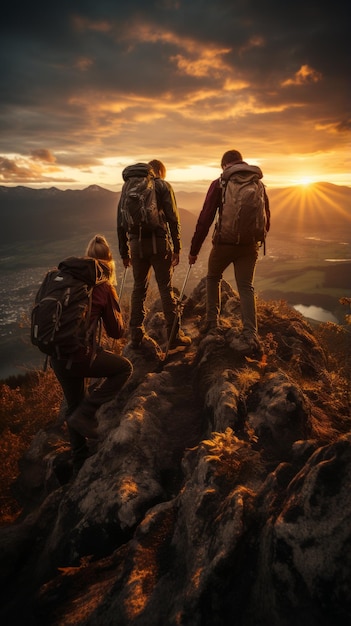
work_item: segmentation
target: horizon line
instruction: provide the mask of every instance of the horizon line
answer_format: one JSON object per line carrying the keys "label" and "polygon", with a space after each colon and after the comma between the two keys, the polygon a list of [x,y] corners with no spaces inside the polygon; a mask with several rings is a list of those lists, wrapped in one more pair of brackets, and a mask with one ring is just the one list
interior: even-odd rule
{"label": "horizon line", "polygon": [[[107,185],[96,183],[85,185],[77,183],[70,186],[65,186],[61,183],[57,184],[34,183],[30,184],[19,183],[4,183],[0,182],[0,187],[5,187],[12,189],[19,187],[35,190],[46,190],[55,189],[59,191],[83,191],[93,187],[97,187],[101,189],[117,193],[121,191],[124,182],[114,185]],[[318,185],[323,185],[325,184],[337,187],[345,187],[351,190],[351,184],[330,182],[326,180],[321,180],[317,181],[312,181],[308,183],[299,182],[288,184],[265,185],[270,189],[281,189],[295,187],[309,188]],[[194,187],[199,187],[200,185],[207,188],[212,181],[186,181],[180,182],[167,179],[175,191],[176,186],[178,192],[191,193],[203,193],[203,191],[199,189],[194,189]],[[184,185],[184,189],[179,186]]]}

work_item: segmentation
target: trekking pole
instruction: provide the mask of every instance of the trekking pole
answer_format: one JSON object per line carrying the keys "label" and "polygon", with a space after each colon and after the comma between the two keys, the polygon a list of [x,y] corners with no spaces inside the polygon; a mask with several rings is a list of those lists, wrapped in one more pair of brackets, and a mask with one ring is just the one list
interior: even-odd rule
{"label": "trekking pole", "polygon": [[[120,291],[119,294],[119,301],[120,303],[121,299],[125,283],[126,277],[126,275],[128,267],[125,267],[122,278]],[[111,348],[112,352],[114,352],[116,343],[116,339],[113,339]]]}
{"label": "trekking pole", "polygon": [[124,287],[126,278],[126,274],[127,274],[128,267],[125,267],[122,278],[120,291],[119,294],[119,300],[121,300]]}
{"label": "trekking pole", "polygon": [[185,289],[188,279],[192,265],[189,265],[183,284],[177,303],[176,312],[170,335],[168,341],[164,359],[165,361],[167,357],[169,352],[171,343],[173,339],[178,320],[180,325],[180,319],[182,307],[182,301]]}

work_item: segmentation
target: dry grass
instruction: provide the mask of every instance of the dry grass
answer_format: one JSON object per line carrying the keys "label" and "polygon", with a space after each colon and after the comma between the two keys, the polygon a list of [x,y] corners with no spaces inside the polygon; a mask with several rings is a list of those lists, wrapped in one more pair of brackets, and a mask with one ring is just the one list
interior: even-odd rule
{"label": "dry grass", "polygon": [[62,391],[53,372],[50,368],[47,372],[39,371],[33,371],[22,377],[13,378],[0,385],[0,395],[1,399],[0,412],[0,461],[2,470],[0,477],[0,523],[8,523],[13,521],[21,511],[18,504],[11,494],[11,485],[18,475],[18,462],[29,446],[34,436],[40,429],[57,420],[62,400]]}
{"label": "dry grass", "polygon": [[249,443],[244,442],[236,437],[232,429],[228,427],[224,432],[212,432],[210,439],[201,441],[201,446],[205,448],[207,452],[204,460],[214,465],[216,477],[225,477],[226,481],[233,487],[239,484],[250,476],[252,477],[256,474],[260,474],[262,470],[259,453],[253,450]]}

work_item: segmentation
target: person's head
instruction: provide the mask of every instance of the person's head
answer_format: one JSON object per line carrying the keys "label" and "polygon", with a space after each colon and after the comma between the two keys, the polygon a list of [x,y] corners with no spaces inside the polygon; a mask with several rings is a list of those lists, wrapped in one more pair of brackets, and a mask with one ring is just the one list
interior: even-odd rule
{"label": "person's head", "polygon": [[165,165],[159,160],[156,159],[152,160],[148,163],[152,168],[155,175],[155,176],[160,178],[165,179],[166,175],[166,169]]}
{"label": "person's head", "polygon": [[110,247],[106,239],[103,235],[97,234],[90,241],[86,249],[85,256],[91,257],[103,262],[103,266],[108,270],[109,278],[111,282],[115,283],[115,265]]}
{"label": "person's head", "polygon": [[236,150],[229,150],[223,154],[221,161],[221,166],[223,169],[229,165],[231,165],[243,161],[242,156],[240,152]]}

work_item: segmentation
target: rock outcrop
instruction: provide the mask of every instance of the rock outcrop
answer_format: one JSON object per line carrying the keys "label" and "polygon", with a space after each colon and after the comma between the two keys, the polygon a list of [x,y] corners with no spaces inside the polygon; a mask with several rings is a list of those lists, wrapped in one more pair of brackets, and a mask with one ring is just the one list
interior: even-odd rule
{"label": "rock outcrop", "polygon": [[98,411],[100,437],[77,476],[70,474],[70,452],[63,420],[38,433],[22,462],[16,492],[25,512],[16,523],[0,530],[1,620],[8,625],[151,626],[343,626],[351,620],[351,497],[351,450],[350,417],[346,403],[334,398],[333,380],[328,371],[325,356],[312,331],[300,315],[282,303],[258,302],[259,331],[265,354],[259,361],[239,355],[233,347],[241,329],[239,298],[229,285],[223,281],[221,327],[202,337],[197,331],[205,309],[205,286],[202,280],[184,304],[183,328],[194,340],[189,348],[171,354],[165,363],[159,346],[166,344],[159,303],[155,302],[146,319],[150,338],[138,352],[125,345],[124,352],[133,362],[135,372],[120,396]]}

